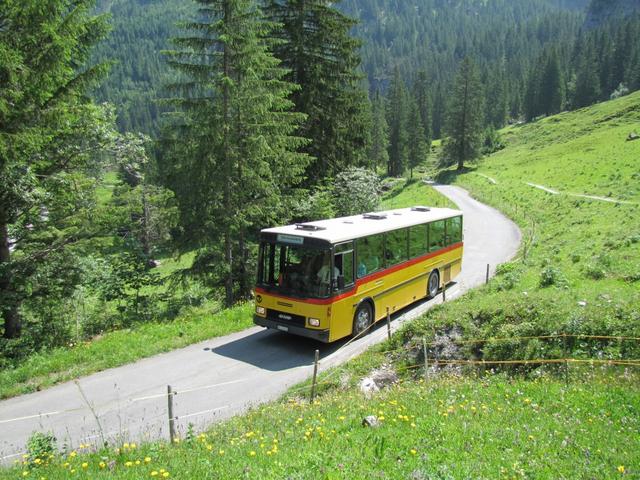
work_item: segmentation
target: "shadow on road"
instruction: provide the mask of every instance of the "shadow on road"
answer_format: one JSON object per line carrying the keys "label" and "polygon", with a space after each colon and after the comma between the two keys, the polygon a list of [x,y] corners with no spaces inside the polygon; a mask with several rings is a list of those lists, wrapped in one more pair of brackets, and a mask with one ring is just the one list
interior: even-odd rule
{"label": "shadow on road", "polygon": [[340,348],[348,339],[341,340],[330,344],[325,344],[314,340],[296,336],[273,330],[263,330],[221,346],[213,348],[204,348],[205,351],[240,361],[271,371],[280,371],[296,367],[309,365],[313,363],[316,349],[320,351],[320,359],[330,355]]}
{"label": "shadow on road", "polygon": [[[351,336],[329,344],[322,343],[314,340],[285,333],[274,330],[262,330],[226,344],[213,348],[204,348],[205,351],[256,366],[269,371],[281,371],[297,367],[310,365],[314,362],[315,349],[319,350],[321,359],[328,357],[340,349],[351,340]],[[390,314],[392,322],[406,313],[430,301],[425,298]],[[382,328],[386,329],[386,321],[383,317],[371,328],[372,333]],[[365,341],[366,336],[353,342],[356,346],[361,340]],[[447,287],[447,291],[457,283],[452,282]]]}

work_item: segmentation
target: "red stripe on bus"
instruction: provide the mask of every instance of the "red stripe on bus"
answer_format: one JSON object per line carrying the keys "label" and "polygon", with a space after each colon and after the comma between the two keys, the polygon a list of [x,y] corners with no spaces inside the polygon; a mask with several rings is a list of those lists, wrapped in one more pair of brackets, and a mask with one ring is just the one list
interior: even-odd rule
{"label": "red stripe on bus", "polygon": [[463,246],[463,242],[459,242],[450,246],[434,252],[404,262],[394,266],[365,276],[356,280],[354,287],[349,291],[333,297],[325,299],[297,298],[272,293],[260,287],[255,287],[255,292],[291,301],[303,302],[308,304],[323,305],[331,304],[348,297],[355,295],[359,287],[376,280],[389,274],[393,273],[439,255],[447,253]]}

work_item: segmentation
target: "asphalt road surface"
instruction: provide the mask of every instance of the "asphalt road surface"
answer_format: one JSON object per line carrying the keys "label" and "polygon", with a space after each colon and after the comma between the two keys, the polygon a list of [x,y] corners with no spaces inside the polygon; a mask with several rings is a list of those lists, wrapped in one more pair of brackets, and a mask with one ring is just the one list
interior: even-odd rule
{"label": "asphalt road surface", "polygon": [[[179,433],[184,433],[191,422],[196,429],[244,411],[251,406],[278,398],[290,387],[308,378],[312,373],[315,349],[320,351],[320,370],[345,362],[388,335],[383,324],[368,335],[354,341],[345,340],[329,345],[258,327],[141,360],[135,363],[101,372],[38,392],[0,402],[0,461],[10,464],[24,452],[26,441],[33,431],[54,432],[59,444],[74,447],[81,443],[99,444],[103,441],[138,441],[168,437],[167,402],[167,384],[178,392],[174,397],[174,415],[178,417],[176,424]],[[437,186],[438,190],[455,202],[465,215],[464,230],[465,246],[462,273],[446,291],[447,301],[484,282],[488,263],[492,274],[496,266],[514,256],[520,243],[520,233],[516,225],[494,209],[474,200],[462,189],[451,186]],[[439,296],[429,301],[423,301],[394,315],[392,325],[393,331],[403,322],[418,316],[443,299]]]}

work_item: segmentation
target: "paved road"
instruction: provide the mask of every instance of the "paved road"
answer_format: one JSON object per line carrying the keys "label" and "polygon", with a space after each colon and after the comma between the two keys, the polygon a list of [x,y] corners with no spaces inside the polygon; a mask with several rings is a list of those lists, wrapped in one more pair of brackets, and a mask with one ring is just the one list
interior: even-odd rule
{"label": "paved road", "polygon": [[[353,342],[343,341],[328,345],[256,327],[245,331],[213,339],[171,352],[148,358],[129,365],[108,370],[38,392],[0,402],[0,458],[3,463],[11,462],[23,452],[26,440],[33,431],[52,431],[58,439],[58,443],[76,446],[80,443],[100,443],[102,439],[137,441],[168,436],[166,387],[169,383],[178,393],[174,398],[178,430],[184,432],[190,422],[199,427],[246,410],[249,406],[275,399],[291,386],[311,376],[314,351],[319,348],[321,355],[320,369],[325,369],[349,359],[386,336],[386,328],[377,328],[370,334]],[[491,265],[491,274],[496,265],[513,257],[520,243],[520,233],[515,225],[497,211],[472,199],[463,189],[438,185],[437,189],[454,201],[465,213],[465,247],[462,272],[455,284],[447,290],[447,301],[484,282],[487,263]],[[404,321],[418,316],[433,305],[442,302],[440,297],[395,314],[392,324],[395,330]]]}

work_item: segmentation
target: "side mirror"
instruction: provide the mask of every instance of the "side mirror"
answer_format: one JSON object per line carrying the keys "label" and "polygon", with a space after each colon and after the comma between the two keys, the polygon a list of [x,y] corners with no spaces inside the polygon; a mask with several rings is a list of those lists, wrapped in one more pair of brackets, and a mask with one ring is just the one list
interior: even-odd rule
{"label": "side mirror", "polygon": [[345,281],[344,276],[340,275],[337,278],[337,286],[339,290],[341,290],[345,288]]}

